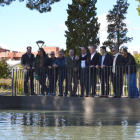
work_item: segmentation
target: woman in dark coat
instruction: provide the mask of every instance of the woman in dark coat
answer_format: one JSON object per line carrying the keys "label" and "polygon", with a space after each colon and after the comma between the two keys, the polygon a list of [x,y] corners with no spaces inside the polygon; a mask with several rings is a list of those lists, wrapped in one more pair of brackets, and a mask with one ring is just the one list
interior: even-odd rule
{"label": "woman in dark coat", "polygon": [[38,53],[38,54],[35,59],[34,64],[34,66],[36,70],[35,69],[36,76],[36,80],[38,80],[40,85],[41,85],[41,95],[44,96],[45,94],[43,93],[47,90],[46,83],[46,75],[47,71],[46,64],[48,58],[48,54],[47,56],[43,48],[39,48]]}

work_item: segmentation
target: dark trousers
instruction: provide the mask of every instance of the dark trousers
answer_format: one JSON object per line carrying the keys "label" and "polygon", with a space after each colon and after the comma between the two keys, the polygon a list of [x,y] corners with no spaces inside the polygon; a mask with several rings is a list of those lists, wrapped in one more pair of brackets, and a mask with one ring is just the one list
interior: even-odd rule
{"label": "dark trousers", "polygon": [[[68,92],[69,90],[71,95],[75,95],[77,91],[77,79],[78,77],[77,72],[72,71],[74,72],[71,73],[67,73],[68,85]],[[73,79],[73,83],[74,85],[72,89],[72,81]]]}
{"label": "dark trousers", "polygon": [[42,95],[45,91],[46,92],[47,89],[46,84],[46,74],[41,72],[42,73],[38,73],[38,79],[39,83],[41,86],[41,93]]}
{"label": "dark trousers", "polygon": [[105,95],[105,84],[106,86],[106,95],[109,95],[109,71],[108,73],[103,70],[101,70],[100,81],[101,79],[101,94],[104,95]]}
{"label": "dark trousers", "polygon": [[65,74],[66,75],[62,74],[64,75],[59,75],[59,94],[62,95],[63,95],[63,82],[65,78],[66,80],[65,91],[65,95],[69,94],[68,93],[68,84],[67,75]]}
{"label": "dark trousers", "polygon": [[33,74],[33,70],[30,70],[24,69],[24,92],[27,93],[28,93],[28,90],[27,85],[29,77],[30,77],[30,85],[31,95],[34,94],[34,87],[33,78],[34,80]]}
{"label": "dark trousers", "polygon": [[88,77],[89,73],[87,73],[87,69],[85,68],[81,68],[80,75],[80,79],[81,91],[81,95],[84,96],[84,86],[86,89],[86,95],[90,94],[89,93],[89,81],[88,83],[89,79],[89,75]]}
{"label": "dark trousers", "polygon": [[95,73],[91,73],[91,77],[90,75],[91,79],[90,77],[91,81],[90,79],[91,84],[90,84],[92,87],[92,95],[96,95],[96,88],[97,76],[96,71]]}
{"label": "dark trousers", "polygon": [[120,72],[120,74],[113,73],[112,76],[113,89],[115,96],[121,96],[122,95],[123,81],[123,76]]}
{"label": "dark trousers", "polygon": [[54,78],[54,75],[48,75],[49,83],[49,91],[47,92],[51,93],[54,93],[56,88],[56,84],[58,77],[58,75],[56,73]]}

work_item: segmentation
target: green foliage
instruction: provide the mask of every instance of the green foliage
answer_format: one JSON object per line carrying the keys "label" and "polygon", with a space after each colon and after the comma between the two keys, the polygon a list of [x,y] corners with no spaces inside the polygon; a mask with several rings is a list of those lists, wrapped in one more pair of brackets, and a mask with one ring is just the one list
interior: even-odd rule
{"label": "green foliage", "polygon": [[[139,15],[140,17],[140,6],[139,4],[137,10]],[[135,0],[138,1],[140,4],[140,0]]]}
{"label": "green foliage", "polygon": [[6,64],[6,59],[2,59],[1,61],[0,59],[0,78],[7,78],[9,74],[10,70],[9,72],[9,67],[7,63]]}
{"label": "green foliage", "polygon": [[90,45],[99,45],[99,39],[97,36],[100,24],[99,25],[97,21],[98,19],[96,16],[96,9],[95,5],[97,1],[98,0],[72,0],[72,4],[70,5],[68,5],[68,11],[67,9],[68,17],[68,18],[66,22],[65,23],[68,28],[68,31],[65,31],[66,34],[65,35],[67,39],[66,40],[66,47],[67,45],[66,53],[68,54],[69,49],[73,49],[75,50],[75,54],[79,54],[80,51],[81,53],[80,47],[85,46],[83,47],[87,47]]}
{"label": "green foliage", "polygon": [[139,68],[140,64],[140,53],[138,54],[134,54],[134,56],[136,63],[138,66]]}
{"label": "green foliage", "polygon": [[128,5],[127,0],[123,1],[125,0],[117,0],[117,4],[113,6],[113,9],[109,11],[109,14],[107,15],[108,27],[108,31],[107,31],[109,35],[108,34],[107,41],[104,42],[103,45],[109,46],[110,50],[113,47],[117,47],[119,51],[120,46],[124,44],[124,43],[131,42],[133,38],[130,38],[126,36],[126,35],[128,31],[128,29],[126,27],[126,23],[124,23],[124,21],[126,18],[127,10],[129,6],[129,3]]}
{"label": "green foliage", "polygon": [[[41,13],[47,12],[51,11],[51,5],[55,3],[55,2],[59,2],[61,0],[35,0],[37,1],[33,0],[27,0],[26,3],[26,7],[30,9],[30,10],[34,10],[34,9],[40,12]],[[15,1],[16,0],[0,0],[0,6],[10,5],[11,3]],[[18,1],[22,2],[25,0],[20,0]]]}

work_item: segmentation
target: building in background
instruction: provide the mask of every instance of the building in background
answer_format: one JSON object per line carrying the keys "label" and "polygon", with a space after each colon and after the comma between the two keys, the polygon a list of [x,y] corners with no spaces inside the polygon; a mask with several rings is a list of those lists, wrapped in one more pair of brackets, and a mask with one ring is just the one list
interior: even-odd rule
{"label": "building in background", "polygon": [[[16,60],[20,60],[22,56],[25,52],[19,52],[15,51],[9,52],[11,51],[6,49],[0,48],[0,59],[7,58],[9,60],[13,60],[11,61]],[[58,47],[49,47],[43,46],[45,47],[42,47],[46,53],[50,54],[51,51],[54,51],[56,55],[56,57],[58,57],[58,53],[61,49]],[[37,54],[37,50],[36,52],[32,52],[36,57]]]}

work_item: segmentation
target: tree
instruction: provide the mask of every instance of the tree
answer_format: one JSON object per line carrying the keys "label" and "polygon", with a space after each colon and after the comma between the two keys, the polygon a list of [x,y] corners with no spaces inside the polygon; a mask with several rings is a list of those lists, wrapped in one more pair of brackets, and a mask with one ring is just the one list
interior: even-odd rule
{"label": "tree", "polygon": [[9,67],[6,61],[6,59],[1,59],[0,62],[0,78],[7,78],[9,74],[10,70],[9,71]]}
{"label": "tree", "polygon": [[68,31],[65,31],[66,40],[66,44],[67,48],[66,50],[67,54],[69,49],[74,49],[76,54],[77,53],[78,53],[80,49],[80,47],[85,46],[83,47],[87,47],[90,45],[98,45],[99,43],[99,39],[97,36],[100,24],[99,25],[97,21],[98,19],[96,16],[96,9],[95,5],[97,1],[98,0],[72,0],[72,4],[70,5],[68,5],[68,11],[67,9],[68,17],[68,18],[66,22],[65,23],[68,28]]}
{"label": "tree", "polygon": [[133,38],[130,38],[126,36],[126,35],[128,31],[128,29],[126,27],[126,23],[124,21],[126,18],[127,10],[129,6],[129,3],[128,5],[127,0],[117,0],[117,4],[112,7],[114,7],[111,11],[110,9],[108,16],[107,14],[108,29],[107,31],[109,35],[108,34],[107,41],[106,41],[102,44],[110,47],[110,49],[115,46],[116,47],[117,47],[119,51],[120,46],[124,44],[124,43],[131,42]]}
{"label": "tree", "polygon": [[[139,16],[140,16],[140,5],[138,5],[138,8],[137,8]],[[140,4],[140,0],[135,0],[138,1]]]}
{"label": "tree", "polygon": [[[51,5],[55,3],[55,2],[59,2],[61,0],[35,0],[37,1],[33,0],[27,0],[26,3],[26,7],[30,9],[30,10],[34,10],[34,9],[40,12],[40,13],[47,12],[51,11]],[[16,0],[0,0],[0,6],[10,5],[11,3],[15,1]],[[18,1],[22,2],[25,0],[20,0]]]}

